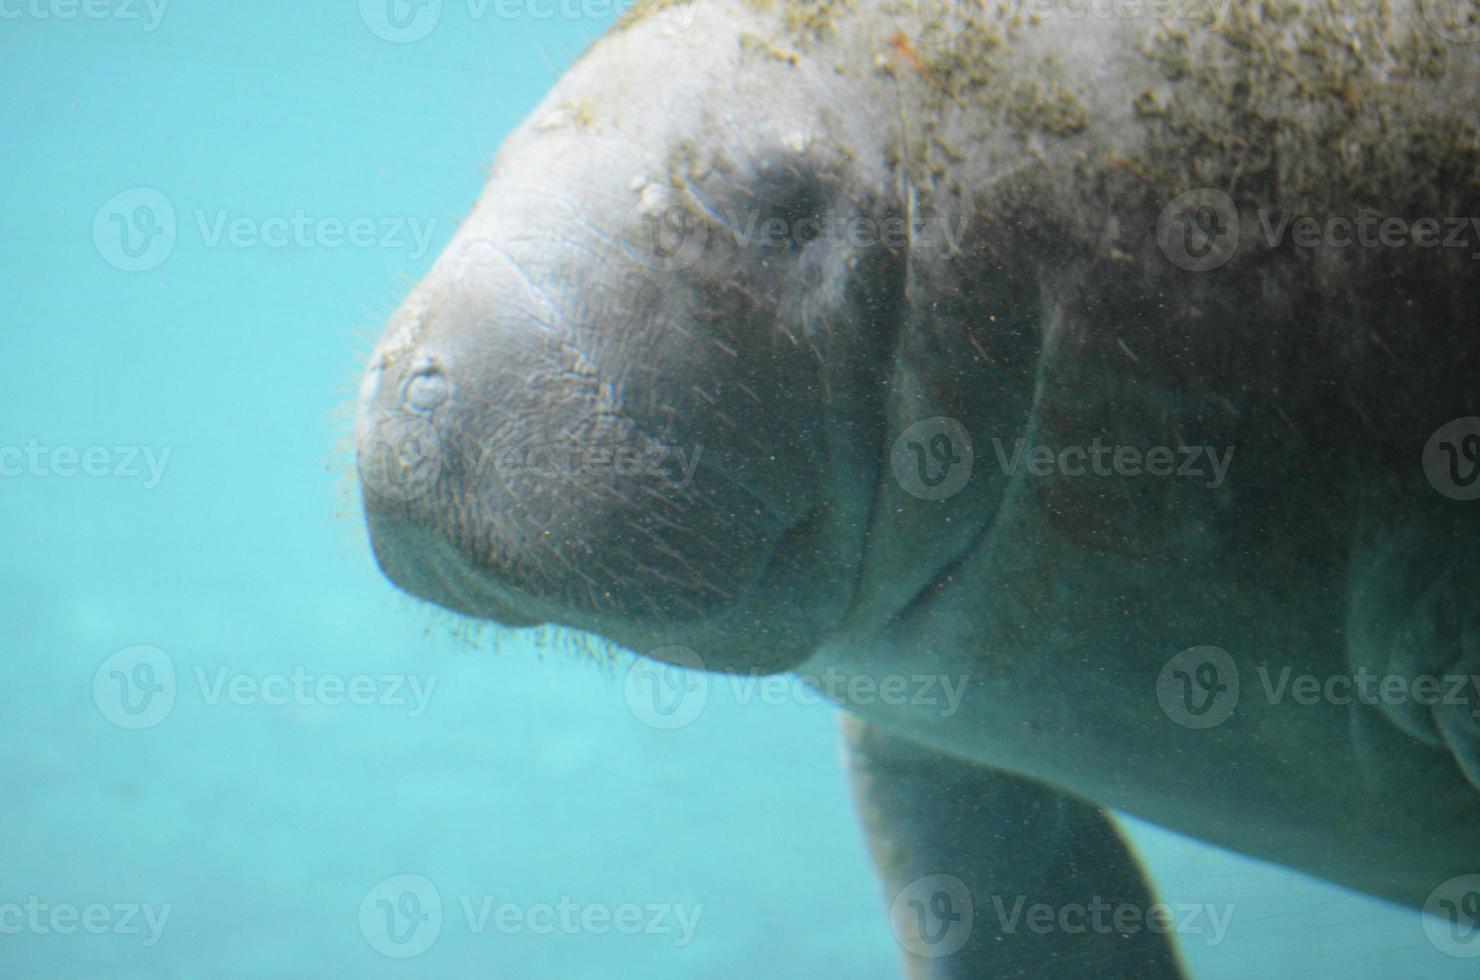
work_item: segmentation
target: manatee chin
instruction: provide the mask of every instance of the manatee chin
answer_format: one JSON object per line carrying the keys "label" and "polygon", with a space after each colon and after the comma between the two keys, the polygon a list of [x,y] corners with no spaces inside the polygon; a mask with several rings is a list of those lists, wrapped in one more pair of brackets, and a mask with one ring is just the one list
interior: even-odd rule
{"label": "manatee chin", "polygon": [[[895,260],[887,249],[839,247],[838,242],[750,239],[744,231],[779,215],[793,226],[800,214],[860,214],[872,206],[834,156],[811,158],[794,133],[814,126],[803,94],[794,110],[771,104],[766,123],[700,158],[694,148],[713,123],[703,101],[628,100],[595,127],[572,121],[564,108],[634,72],[632,55],[603,44],[589,54],[502,149],[481,200],[432,269],[393,316],[371,359],[360,398],[358,439],[365,504],[375,555],[388,577],[405,591],[456,612],[513,626],[552,623],[601,635],[639,653],[677,644],[694,650],[711,670],[775,672],[799,664],[848,615],[884,436],[875,363],[887,351],[889,312],[877,297],[894,294]],[[648,75],[662,67],[635,60]]]}

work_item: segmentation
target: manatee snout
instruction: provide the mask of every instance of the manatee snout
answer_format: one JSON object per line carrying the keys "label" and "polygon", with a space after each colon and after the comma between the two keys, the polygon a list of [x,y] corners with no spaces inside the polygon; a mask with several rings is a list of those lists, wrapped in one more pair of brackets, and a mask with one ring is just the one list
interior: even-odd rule
{"label": "manatee snout", "polygon": [[724,471],[723,452],[671,427],[640,425],[626,401],[668,398],[661,390],[623,382],[644,367],[620,356],[602,365],[600,331],[563,324],[560,312],[539,313],[513,294],[522,284],[506,262],[476,260],[454,277],[435,271],[395,314],[366,372],[359,417],[359,471],[375,556],[390,579],[410,593],[460,613],[516,626],[552,621],[609,634],[641,627],[642,634],[713,617],[752,587],[790,521],[754,488]]}
{"label": "manatee snout", "polygon": [[[718,670],[732,661],[749,669],[782,669],[805,657],[822,626],[842,613],[844,574],[819,570],[817,557],[838,549],[822,515],[820,483],[827,441],[807,410],[767,414],[816,392],[807,357],[778,358],[773,311],[757,289],[742,289],[721,255],[722,283],[701,268],[681,278],[649,267],[629,256],[618,239],[563,226],[559,207],[529,223],[500,214],[504,194],[490,189],[481,212],[492,217],[484,233],[461,234],[391,319],[365,373],[357,426],[360,480],[374,553],[385,574],[406,592],[459,613],[516,627],[552,623],[604,636],[639,652],[677,645],[692,649]],[[619,210],[600,216],[604,227],[621,227]]]}

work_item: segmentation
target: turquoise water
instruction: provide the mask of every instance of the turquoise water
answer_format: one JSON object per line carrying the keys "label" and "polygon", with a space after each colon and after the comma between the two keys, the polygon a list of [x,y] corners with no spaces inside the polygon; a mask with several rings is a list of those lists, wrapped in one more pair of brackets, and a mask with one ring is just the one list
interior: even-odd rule
{"label": "turquoise water", "polygon": [[[676,731],[650,727],[624,698],[623,663],[604,671],[585,658],[470,632],[396,594],[375,569],[362,529],[347,438],[358,370],[382,319],[433,259],[479,191],[491,151],[610,17],[502,15],[450,1],[426,38],[395,44],[376,36],[353,3],[168,3],[156,23],[146,4],[101,3],[68,20],[66,0],[0,3],[0,185],[7,233],[0,237],[0,288],[6,301],[0,412],[0,609],[8,658],[0,877],[0,976],[28,978],[365,977],[891,978],[896,950],[838,765],[830,710],[789,700],[770,705],[717,682],[700,718]],[[1198,977],[1463,977],[1474,967],[1436,952],[1415,915],[1140,826],[1136,830],[1167,902],[1232,907],[1226,936],[1184,935],[1183,948]],[[541,928],[540,907],[597,910],[580,929]],[[635,907],[645,929],[602,928],[600,916]],[[387,911],[409,913],[404,931],[386,925]]]}

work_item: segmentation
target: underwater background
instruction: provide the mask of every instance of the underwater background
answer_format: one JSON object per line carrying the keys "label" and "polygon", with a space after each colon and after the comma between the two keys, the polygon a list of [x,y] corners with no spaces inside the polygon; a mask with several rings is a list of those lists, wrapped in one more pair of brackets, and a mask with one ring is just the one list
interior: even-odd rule
{"label": "underwater background", "polygon": [[[831,708],[710,678],[701,715],[673,728],[634,698],[627,657],[607,663],[573,645],[477,629],[399,595],[378,573],[363,531],[349,441],[358,372],[384,317],[429,265],[477,196],[496,145],[616,14],[604,0],[289,1],[0,0],[0,296],[0,608],[6,672],[0,781],[0,978],[388,977],[511,978],[896,978],[896,946],[841,774]],[[1430,938],[1420,915],[1132,823],[1163,899],[1175,907],[1227,910],[1226,929],[1215,935],[1205,916],[1179,939],[1196,978],[1455,978],[1476,976],[1476,961],[1447,957]]]}

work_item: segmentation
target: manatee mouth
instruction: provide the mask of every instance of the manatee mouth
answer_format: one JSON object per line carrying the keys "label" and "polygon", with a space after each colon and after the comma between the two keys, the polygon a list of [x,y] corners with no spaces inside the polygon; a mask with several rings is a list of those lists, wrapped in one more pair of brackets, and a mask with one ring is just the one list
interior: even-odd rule
{"label": "manatee mouth", "polygon": [[513,591],[499,587],[497,578],[476,571],[442,529],[415,517],[416,511],[395,500],[381,497],[367,487],[365,507],[374,556],[385,575],[400,589],[418,598],[461,615],[516,628],[542,626],[550,620],[530,614]]}

